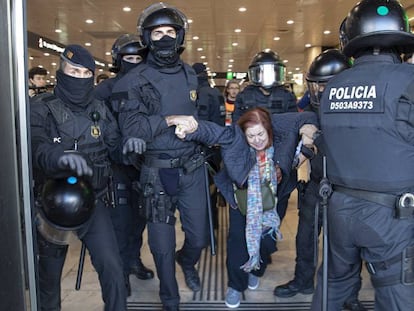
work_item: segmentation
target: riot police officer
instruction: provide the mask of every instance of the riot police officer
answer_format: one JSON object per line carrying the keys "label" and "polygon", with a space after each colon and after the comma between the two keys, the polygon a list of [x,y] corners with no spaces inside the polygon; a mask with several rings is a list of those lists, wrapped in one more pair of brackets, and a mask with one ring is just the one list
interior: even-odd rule
{"label": "riot police officer", "polygon": [[[48,93],[40,94],[34,97],[31,107],[31,129],[34,176],[36,189],[41,189],[46,179],[57,178],[69,170],[76,177],[89,178],[95,195],[95,208],[89,221],[75,232],[86,246],[91,256],[92,263],[99,276],[103,299],[105,303],[105,310],[110,311],[126,310],[126,293],[121,260],[115,235],[109,214],[109,210],[104,203],[110,170],[109,156],[118,161],[122,161],[120,150],[121,137],[115,120],[104,103],[94,100],[93,95],[95,62],[91,54],[80,45],[68,45],[61,55],[60,67],[56,74],[58,81],[53,94]],[[45,235],[39,234],[37,238],[38,242],[38,261],[41,310],[60,310],[61,275],[68,247],[66,244],[60,245]],[[65,197],[78,206],[78,195]],[[62,200],[63,205],[68,203]]]}
{"label": "riot police officer", "polygon": [[[147,216],[147,225],[149,244],[155,263],[160,284],[160,296],[164,310],[178,310],[180,299],[175,273],[175,260],[182,268],[187,286],[194,291],[200,290],[200,280],[195,265],[208,241],[206,189],[202,155],[198,151],[197,143],[181,141],[175,135],[171,116],[177,114],[189,116],[196,115],[196,100],[197,78],[192,67],[182,61],[180,57],[188,24],[185,15],[177,9],[163,3],[156,3],[143,10],[138,20],[138,28],[142,43],[149,50],[145,63],[133,69],[119,81],[113,90],[114,94],[127,94],[127,98],[118,97],[112,103],[119,116],[119,123],[125,142],[124,149],[125,153],[144,153],[144,162],[141,169],[140,184],[142,188]],[[176,239],[175,230],[175,212],[178,208],[185,238],[183,247],[175,254]],[[194,118],[190,118],[188,126],[195,131],[197,124]]]}
{"label": "riot police officer", "polygon": [[[319,195],[319,185],[323,176],[323,159],[321,150],[315,154],[313,150],[309,150],[307,147],[302,145],[301,149],[303,154],[307,155],[309,159],[311,168],[310,179],[306,184],[301,182],[302,188],[298,187],[299,195],[298,205],[299,213],[299,217],[298,228],[296,238],[296,262],[294,279],[285,284],[277,286],[274,291],[275,296],[286,298],[291,297],[299,293],[306,294],[312,294],[314,290],[314,278],[317,262],[315,262],[315,251],[319,251],[315,248],[315,239],[320,234],[322,219],[321,221],[322,211],[318,213],[319,217],[315,220],[316,205],[322,199]],[[350,68],[349,60],[337,49],[328,49],[316,57],[310,66],[306,79],[310,96],[310,109],[319,115],[320,98],[325,86],[328,81],[341,71]],[[358,298],[358,293],[361,287],[361,281],[359,281],[351,295],[345,303],[344,308],[348,310],[365,310]],[[315,233],[315,221],[317,221],[317,233]]]}
{"label": "riot police officer", "polygon": [[[121,256],[123,262],[127,288],[129,295],[131,290],[129,280],[129,274],[133,274],[138,278],[143,280],[152,279],[154,275],[153,271],[147,268],[142,262],[140,254],[140,250],[143,244],[142,235],[146,225],[146,221],[145,216],[139,203],[139,196],[142,195],[136,188],[133,183],[139,174],[139,166],[127,165],[112,162],[112,190],[114,203],[114,207],[111,211],[111,216],[117,238]],[[95,88],[95,97],[104,101],[112,111],[111,101],[112,91],[114,86],[127,72],[140,64],[145,56],[147,50],[141,46],[138,34],[125,34],[118,37],[115,41],[112,47],[112,64],[111,71],[117,73],[116,77],[105,80]]]}
{"label": "riot police officer", "polygon": [[[267,109],[272,113],[297,112],[296,97],[293,93],[284,87],[285,77],[285,67],[278,54],[271,50],[267,49],[257,53],[253,58],[249,66],[248,73],[251,84],[246,87],[238,94],[235,104],[235,109],[233,113],[233,122],[237,121],[242,114],[247,110],[256,106],[260,106]],[[278,204],[277,208],[281,221],[284,217],[288,206],[288,201],[291,193],[295,187],[297,182],[297,174],[296,170],[292,170],[290,176],[284,176],[281,183],[278,188]]]}
{"label": "riot police officer", "polygon": [[[320,114],[327,164],[327,173],[334,190],[329,202],[328,213],[329,249],[327,310],[339,310],[359,280],[359,268],[361,257],[366,263],[375,292],[375,310],[414,310],[414,278],[413,272],[414,256],[414,121],[414,112],[411,108],[414,104],[414,70],[411,65],[402,63],[400,54],[414,51],[414,36],[410,31],[406,13],[397,0],[362,0],[349,13],[344,26],[346,41],[343,51],[346,56],[355,58],[353,67],[342,72],[329,81],[322,96]],[[321,310],[322,285],[320,272],[311,310]]]}

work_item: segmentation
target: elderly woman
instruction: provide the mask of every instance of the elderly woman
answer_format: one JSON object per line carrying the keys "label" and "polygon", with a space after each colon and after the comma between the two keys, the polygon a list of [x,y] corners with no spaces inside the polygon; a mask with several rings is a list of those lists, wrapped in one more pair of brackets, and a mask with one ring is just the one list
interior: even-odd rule
{"label": "elderly woman", "polygon": [[[263,276],[271,254],[276,251],[276,240],[282,238],[279,230],[280,219],[276,209],[277,195],[284,195],[277,192],[278,183],[288,180],[300,134],[304,145],[307,150],[306,155],[311,156],[313,149],[312,135],[317,129],[317,116],[311,112],[278,114],[272,115],[265,109],[257,107],[244,113],[237,122],[230,127],[222,127],[207,121],[198,121],[198,126],[196,130],[183,125],[176,125],[176,135],[182,139],[197,141],[209,145],[220,144],[223,159],[224,167],[214,178],[216,184],[229,204],[229,232],[227,242],[227,255],[228,287],[225,304],[230,308],[237,308],[240,303],[241,293],[248,288],[253,290],[259,286],[259,277]],[[274,195],[271,207],[263,192],[264,187]],[[248,198],[239,195],[243,188]]]}

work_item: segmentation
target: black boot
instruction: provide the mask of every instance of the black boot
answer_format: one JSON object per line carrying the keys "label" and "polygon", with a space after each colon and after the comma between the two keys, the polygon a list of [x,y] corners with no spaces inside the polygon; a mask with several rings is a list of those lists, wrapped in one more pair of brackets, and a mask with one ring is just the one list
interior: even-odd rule
{"label": "black boot", "polygon": [[349,300],[344,303],[343,307],[345,310],[356,311],[365,311],[367,310],[358,299],[351,299],[353,300]]}
{"label": "black boot", "polygon": [[196,292],[200,290],[201,288],[200,283],[200,279],[197,270],[193,267],[195,266],[184,266],[181,261],[180,259],[180,255],[179,250],[176,254],[176,259],[177,263],[181,266],[185,279],[186,284],[191,290]]}
{"label": "black boot", "polygon": [[145,280],[152,279],[154,276],[154,272],[144,266],[141,260],[138,260],[136,264],[130,267],[130,274],[131,274],[135,275],[138,279]]}
{"label": "black boot", "polygon": [[299,293],[309,295],[307,294],[311,294],[314,292],[314,288],[313,284],[312,284],[305,286],[302,285],[297,283],[296,280],[292,280],[287,283],[276,287],[275,286],[274,293],[275,296],[285,298],[292,297]]}

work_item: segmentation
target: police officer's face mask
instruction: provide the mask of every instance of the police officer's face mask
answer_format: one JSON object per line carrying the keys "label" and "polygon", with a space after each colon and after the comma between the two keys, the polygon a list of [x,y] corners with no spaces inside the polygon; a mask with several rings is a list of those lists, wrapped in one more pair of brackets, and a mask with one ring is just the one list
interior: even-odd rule
{"label": "police officer's face mask", "polygon": [[177,39],[171,37],[167,35],[165,35],[159,40],[155,41],[151,41],[152,49],[152,53],[157,61],[158,61],[164,64],[172,64],[176,62],[179,56],[178,52],[177,51]]}
{"label": "police officer's face mask", "polygon": [[55,92],[57,96],[61,98],[65,103],[72,104],[82,107],[86,107],[90,100],[92,93],[94,85],[94,77],[84,78],[78,78],[67,75],[60,70],[58,70],[56,74],[57,80],[57,84],[55,88]]}

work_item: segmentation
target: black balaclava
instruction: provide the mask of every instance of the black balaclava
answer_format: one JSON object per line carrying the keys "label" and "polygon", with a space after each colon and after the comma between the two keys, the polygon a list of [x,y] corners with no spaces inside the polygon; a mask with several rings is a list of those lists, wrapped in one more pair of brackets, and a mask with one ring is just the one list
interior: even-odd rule
{"label": "black balaclava", "polygon": [[125,74],[131,70],[132,69],[136,67],[141,63],[133,63],[126,61],[122,59],[121,62],[121,66],[120,73]]}
{"label": "black balaclava", "polygon": [[87,106],[93,97],[94,81],[94,77],[86,78],[78,78],[67,75],[63,71],[59,69],[56,73],[57,80],[57,84],[55,88],[54,93],[74,110],[84,110]]}
{"label": "black balaclava", "polygon": [[160,66],[172,66],[176,65],[180,57],[181,52],[177,45],[178,39],[179,41],[181,37],[180,32],[182,31],[177,31],[177,38],[173,38],[165,34],[160,40],[154,41],[150,39],[150,52],[148,56],[153,56],[149,58],[154,60],[154,62]]}

